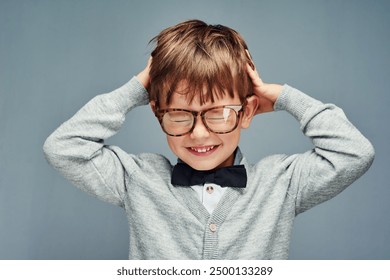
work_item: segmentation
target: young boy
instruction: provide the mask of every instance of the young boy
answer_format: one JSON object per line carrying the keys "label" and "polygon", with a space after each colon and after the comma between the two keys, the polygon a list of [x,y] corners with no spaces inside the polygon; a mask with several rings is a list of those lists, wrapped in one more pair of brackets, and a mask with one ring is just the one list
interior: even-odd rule
{"label": "young boy", "polygon": [[[44,149],[48,161],[68,179],[80,188],[106,201],[122,207],[126,212],[129,224],[130,238],[129,259],[287,259],[294,216],[337,195],[367,170],[373,161],[374,153],[373,147],[347,119],[341,109],[331,104],[324,104],[289,86],[263,83],[254,66],[245,43],[239,34],[230,28],[219,25],[208,25],[201,21],[191,20],[166,29],[155,38],[156,46],[146,68],[122,87],[110,93],[96,96],[69,120],[60,126],[45,142]],[[255,114],[284,109],[299,121],[304,134],[312,140],[315,148],[302,154],[270,156],[253,165],[246,160],[238,147],[241,128],[248,128]],[[178,164],[172,165],[164,156],[147,153],[138,155],[128,154],[116,146],[105,145],[103,141],[119,131],[127,113],[135,107],[149,103],[167,137],[169,147],[178,158]]]}

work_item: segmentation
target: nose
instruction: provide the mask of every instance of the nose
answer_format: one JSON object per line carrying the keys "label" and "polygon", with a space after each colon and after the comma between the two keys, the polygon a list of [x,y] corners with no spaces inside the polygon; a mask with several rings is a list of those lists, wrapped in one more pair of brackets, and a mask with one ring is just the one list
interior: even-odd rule
{"label": "nose", "polygon": [[205,126],[201,117],[199,114],[195,120],[195,125],[191,133],[190,132],[190,137],[194,139],[197,138],[204,138],[208,137],[210,133],[206,126]]}

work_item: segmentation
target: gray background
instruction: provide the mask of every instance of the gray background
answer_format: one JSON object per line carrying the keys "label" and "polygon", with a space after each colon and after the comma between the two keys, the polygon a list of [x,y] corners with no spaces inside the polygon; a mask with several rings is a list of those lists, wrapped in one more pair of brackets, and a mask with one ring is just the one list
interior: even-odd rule
{"label": "gray background", "polygon": [[[247,42],[264,81],[290,84],[320,100],[336,104],[343,108],[349,118],[373,143],[376,149],[376,159],[370,170],[339,196],[297,217],[291,243],[290,259],[390,259],[389,180],[389,103],[390,1],[172,1],[110,1],[56,1],[48,0],[24,1],[0,0],[0,248],[0,259],[126,259],[128,252],[128,226],[124,213],[121,209],[95,199],[73,187],[46,163],[42,150],[43,142],[51,132],[96,94],[112,91],[143,69],[151,50],[148,41],[164,28],[187,19],[198,18],[214,24],[219,23],[232,27],[241,33]],[[297,122],[284,111],[256,117],[250,128],[243,132],[241,147],[250,161],[254,162],[269,154],[302,152],[311,148],[311,144],[301,133]],[[130,112],[122,130],[108,141],[132,153],[148,151],[162,153],[175,160],[166,143],[165,137],[148,107],[144,106]]]}

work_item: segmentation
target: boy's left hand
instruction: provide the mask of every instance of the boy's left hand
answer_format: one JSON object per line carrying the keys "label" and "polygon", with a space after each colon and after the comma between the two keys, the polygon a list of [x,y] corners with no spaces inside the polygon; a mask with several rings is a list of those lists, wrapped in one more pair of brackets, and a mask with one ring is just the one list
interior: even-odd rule
{"label": "boy's left hand", "polygon": [[258,99],[258,106],[257,110],[255,114],[259,114],[273,111],[274,110],[273,106],[279,95],[282,89],[282,85],[274,84],[267,84],[263,82],[258,73],[256,68],[252,69],[252,67],[247,63],[247,72],[252,81],[253,87],[253,92]]}

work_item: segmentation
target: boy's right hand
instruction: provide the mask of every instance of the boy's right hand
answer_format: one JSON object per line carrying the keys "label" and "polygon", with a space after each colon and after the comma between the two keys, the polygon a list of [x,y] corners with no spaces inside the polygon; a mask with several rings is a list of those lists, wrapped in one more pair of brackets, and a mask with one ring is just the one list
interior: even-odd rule
{"label": "boy's right hand", "polygon": [[151,81],[149,73],[150,71],[150,67],[152,62],[152,58],[151,55],[148,61],[147,65],[144,70],[141,71],[137,76],[137,78],[142,84],[148,92],[149,90],[149,89]]}

